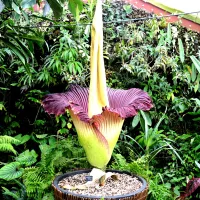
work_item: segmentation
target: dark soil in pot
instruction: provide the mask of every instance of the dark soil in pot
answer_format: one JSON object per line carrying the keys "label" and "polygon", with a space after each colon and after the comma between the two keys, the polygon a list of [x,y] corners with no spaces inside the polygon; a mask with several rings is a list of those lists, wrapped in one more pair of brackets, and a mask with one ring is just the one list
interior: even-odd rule
{"label": "dark soil in pot", "polygon": [[62,188],[65,185],[72,185],[70,186],[78,185],[86,183],[86,179],[85,178],[91,170],[80,170],[78,171],[70,172],[57,177],[55,179],[53,183],[54,194],[56,200],[75,199],[103,199],[131,199],[135,200],[136,199],[145,200],[147,196],[148,190],[147,184],[145,180],[138,176],[132,175],[131,173],[122,171],[112,170],[107,170],[116,174],[118,178],[117,180],[110,178],[107,180],[104,186],[97,186],[98,184],[94,186],[90,186],[85,190],[75,189],[77,190],[69,190]]}

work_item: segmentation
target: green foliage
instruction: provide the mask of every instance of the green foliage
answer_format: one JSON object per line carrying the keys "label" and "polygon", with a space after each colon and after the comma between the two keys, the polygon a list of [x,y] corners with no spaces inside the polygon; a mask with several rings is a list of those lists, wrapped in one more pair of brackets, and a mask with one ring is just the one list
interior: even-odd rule
{"label": "green foliage", "polygon": [[3,194],[11,197],[16,200],[18,200],[20,198],[16,193],[12,192],[8,189],[4,187],[1,188],[4,190]]}
{"label": "green foliage", "polygon": [[129,171],[133,173],[141,176],[147,179],[148,179],[152,172],[148,170],[148,156],[143,156],[137,159],[130,154],[130,162],[127,163],[126,159],[120,154],[114,154],[114,163],[111,165],[113,169],[116,169]]}
{"label": "green foliage", "polygon": [[175,196],[177,197],[171,190],[171,185],[169,184],[160,183],[159,179],[160,179],[159,175],[158,173],[155,177],[154,175],[148,168],[148,160],[149,160],[148,156],[143,156],[136,160],[135,159],[128,162],[126,160],[121,154],[114,154],[114,161],[111,166],[114,169],[116,169],[128,171],[141,176],[145,178],[148,180],[149,188],[149,194],[148,199],[155,200],[159,199],[160,200],[176,199]]}
{"label": "green foliage", "polygon": [[13,146],[13,144],[15,145],[20,144],[20,141],[19,140],[14,138],[10,136],[4,135],[6,136],[0,136],[0,151],[3,152],[11,152],[15,154],[17,153]]}
{"label": "green foliage", "polygon": [[22,165],[18,162],[12,162],[8,164],[7,164],[3,167],[0,169],[0,178],[8,181],[11,180],[21,177],[23,173],[23,169],[20,166]]}
{"label": "green foliage", "polygon": [[0,21],[1,24],[0,29],[0,49],[3,48],[2,56],[4,57],[6,54],[11,57],[12,60],[14,56],[18,56],[17,57],[21,62],[28,73],[29,69],[28,64],[30,63],[34,64],[34,60],[33,51],[31,51],[31,46],[35,43],[43,43],[44,41],[42,37],[41,39],[41,35],[38,36],[36,32],[32,31],[32,30],[28,32],[27,31],[23,32],[18,30],[17,27],[14,27],[14,20],[10,19],[8,20]]}
{"label": "green foliage", "polygon": [[179,195],[175,197],[173,197],[173,195],[171,191],[170,192],[170,188],[171,188],[169,184],[163,184],[165,183],[159,184],[159,179],[160,179],[159,175],[156,175],[154,179],[155,180],[150,180],[149,183],[149,194],[151,195],[149,199],[152,200],[156,199],[157,200],[175,200]]}
{"label": "green foliage", "polygon": [[76,141],[72,138],[67,138],[69,139],[59,141],[51,144],[51,146],[46,144],[42,144],[39,146],[41,151],[41,159],[39,163],[34,167],[26,168],[24,173],[23,178],[27,193],[28,197],[31,197],[35,199],[41,199],[43,196],[43,199],[47,198],[50,195],[52,199],[52,194],[48,194],[47,192],[50,191],[52,181],[58,172],[81,167],[82,168],[87,167],[88,165],[83,151],[80,147],[75,144]]}
{"label": "green foliage", "polygon": [[26,167],[30,166],[36,162],[37,161],[36,159],[38,155],[37,154],[34,150],[28,151],[30,150],[27,150],[25,151],[20,154],[15,158],[16,162],[19,162],[20,164],[25,166]]}
{"label": "green foliage", "polygon": [[39,72],[38,77],[38,81],[43,82],[49,85],[49,84],[54,83],[54,85],[57,80],[55,78],[55,74],[57,74],[57,76],[61,77],[61,81],[69,81],[70,76],[68,75],[70,74],[75,77],[80,77],[76,75],[80,75],[81,74],[83,70],[83,66],[87,67],[88,63],[89,54],[88,49],[88,44],[86,44],[84,38],[82,39],[72,39],[72,36],[68,30],[61,28],[59,37],[57,39],[58,41],[51,47],[50,52],[52,53],[46,57],[43,69]]}

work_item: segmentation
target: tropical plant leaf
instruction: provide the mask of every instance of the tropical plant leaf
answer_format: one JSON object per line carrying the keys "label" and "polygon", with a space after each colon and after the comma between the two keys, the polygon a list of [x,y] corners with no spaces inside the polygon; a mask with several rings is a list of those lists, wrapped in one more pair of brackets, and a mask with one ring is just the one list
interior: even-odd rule
{"label": "tropical plant leaf", "polygon": [[35,136],[39,139],[43,139],[47,137],[45,136],[48,136],[48,134],[38,134]]}
{"label": "tropical plant leaf", "polygon": [[195,163],[200,170],[200,162],[199,164],[196,160]]}
{"label": "tropical plant leaf", "polygon": [[179,52],[180,59],[183,64],[184,62],[185,56],[183,44],[181,39],[179,38],[178,38]]}
{"label": "tropical plant leaf", "polygon": [[23,135],[22,137],[22,134],[17,134],[19,135],[15,136],[15,139],[19,140],[21,145],[22,144],[23,144],[27,142],[31,137],[30,135]]}
{"label": "tropical plant leaf", "polygon": [[63,7],[59,1],[57,0],[49,0],[47,1],[53,11],[55,18],[58,18],[56,19],[60,18],[63,12]]}
{"label": "tropical plant leaf", "polygon": [[24,169],[19,167],[21,166],[19,165],[22,165],[18,162],[13,162],[8,164],[7,164],[3,167],[0,169],[0,178],[8,181],[11,180],[21,177],[23,173]]}
{"label": "tropical plant leaf", "polygon": [[18,5],[16,5],[12,0],[12,7],[17,14],[21,14],[21,12]]}
{"label": "tropical plant leaf", "polygon": [[37,160],[37,156],[38,156],[36,152],[34,150],[28,151],[30,150],[27,150],[25,151],[20,154],[14,159],[18,162],[22,164],[20,165],[25,165],[26,167],[30,166],[36,162]]}
{"label": "tropical plant leaf", "polygon": [[71,13],[75,16],[77,21],[79,20],[79,13],[82,11],[83,7],[83,2],[80,0],[69,0],[69,2],[68,7]]}
{"label": "tropical plant leaf", "polygon": [[132,126],[133,128],[137,126],[140,120],[140,116],[139,113],[133,118],[132,122]]}
{"label": "tropical plant leaf", "polygon": [[200,61],[194,56],[190,56],[191,59],[194,64],[194,65],[199,73],[200,73]]}
{"label": "tropical plant leaf", "polygon": [[151,126],[152,124],[151,118],[150,118],[148,113],[141,110],[142,111],[140,111],[144,119],[147,124],[147,125]]}
{"label": "tropical plant leaf", "polygon": [[192,66],[192,74],[191,75],[193,83],[195,81],[197,76],[196,69],[193,63]]}

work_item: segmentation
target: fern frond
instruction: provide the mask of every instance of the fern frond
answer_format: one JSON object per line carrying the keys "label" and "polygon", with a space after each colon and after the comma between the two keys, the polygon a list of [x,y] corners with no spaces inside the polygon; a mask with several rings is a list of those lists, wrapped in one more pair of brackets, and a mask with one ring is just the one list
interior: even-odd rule
{"label": "fern frond", "polygon": [[17,138],[16,140],[15,138],[10,136],[4,135],[5,136],[0,136],[0,144],[5,143],[16,144],[14,145],[20,144],[20,142]]}
{"label": "fern frond", "polygon": [[16,150],[14,149],[13,144],[18,145],[16,144],[20,144],[20,141],[16,139],[15,138],[10,136],[4,135],[5,136],[0,136],[0,151],[3,152],[11,152],[15,154],[17,154]]}
{"label": "fern frond", "polygon": [[42,193],[42,186],[41,188],[42,184],[41,182],[31,182],[33,183],[25,184],[26,186],[26,190],[28,197],[37,197],[38,193]]}
{"label": "fern frond", "polygon": [[114,163],[112,165],[113,170],[114,169],[118,169],[123,170],[127,169],[127,164],[128,164],[125,158],[120,154],[113,154],[114,159]]}
{"label": "fern frond", "polygon": [[55,160],[54,163],[55,168],[61,169],[61,168],[67,164],[67,158],[65,157],[60,157],[60,158]]}
{"label": "fern frond", "polygon": [[7,143],[4,143],[0,144],[0,151],[3,152],[11,152],[15,154],[16,156],[17,153],[13,146],[11,145],[13,144]]}
{"label": "fern frond", "polygon": [[30,197],[34,197],[34,199],[40,199],[39,196],[40,198],[51,185],[52,180],[50,178],[49,180],[45,177],[40,177],[40,181],[36,181],[36,180],[33,181],[29,180],[25,182],[25,183],[27,194]]}

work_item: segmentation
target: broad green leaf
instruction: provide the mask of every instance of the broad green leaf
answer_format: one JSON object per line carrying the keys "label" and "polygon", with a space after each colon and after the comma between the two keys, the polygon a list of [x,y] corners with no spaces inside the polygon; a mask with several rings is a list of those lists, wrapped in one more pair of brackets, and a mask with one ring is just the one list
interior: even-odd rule
{"label": "broad green leaf", "polygon": [[19,8],[19,6],[17,6],[13,1],[12,3],[12,7],[17,14],[21,14],[21,12]]}
{"label": "broad green leaf", "polygon": [[194,65],[200,74],[200,61],[194,56],[190,56],[191,60],[193,61]]}
{"label": "broad green leaf", "polygon": [[138,114],[133,118],[132,123],[132,127],[135,128],[138,124],[140,120],[140,115]]}
{"label": "broad green leaf", "polygon": [[21,164],[21,165],[25,165],[26,167],[30,166],[36,162],[37,160],[37,156],[38,156],[36,152],[34,151],[36,150],[30,150],[32,151],[27,150],[23,152],[16,157],[15,160]]}
{"label": "broad green leaf", "polygon": [[3,91],[10,90],[9,88],[8,88],[0,87],[0,90],[5,90]]}
{"label": "broad green leaf", "polygon": [[130,14],[134,11],[133,10],[131,5],[123,5],[123,8],[128,16]]}
{"label": "broad green leaf", "polygon": [[57,0],[48,0],[48,2],[50,6],[53,11],[55,18],[58,18],[56,19],[60,18],[63,12],[63,7],[59,1]]}
{"label": "broad green leaf", "polygon": [[194,87],[194,92],[196,93],[198,91],[199,87],[199,82],[198,80]]}
{"label": "broad green leaf", "polygon": [[57,141],[55,137],[50,137],[49,140],[49,145],[53,146],[54,145],[55,145]]}
{"label": "broad green leaf", "polygon": [[68,7],[70,11],[76,18],[76,20],[79,20],[79,13],[82,11],[83,7],[83,2],[80,0],[69,0],[69,2]]}
{"label": "broad green leaf", "polygon": [[196,160],[195,163],[200,170],[200,165]]}
{"label": "broad green leaf", "polygon": [[181,189],[177,186],[175,186],[174,189],[174,193],[178,196],[180,196],[180,192],[179,189]]}
{"label": "broad green leaf", "polygon": [[49,135],[47,134],[39,134],[41,135],[36,134],[36,137],[39,139],[47,138],[45,137]]}
{"label": "broad green leaf", "polygon": [[22,165],[18,162],[12,162],[8,164],[7,164],[0,169],[0,178],[6,180],[11,180],[21,177],[23,173],[24,169],[19,167],[21,166],[19,165]]}
{"label": "broad green leaf", "polygon": [[193,63],[192,66],[192,71],[191,78],[192,76],[192,81],[193,83],[196,79],[197,74],[196,69]]}
{"label": "broad green leaf", "polygon": [[152,124],[151,118],[150,118],[148,113],[141,110],[142,111],[140,111],[144,119],[147,124],[147,125],[151,126]]}
{"label": "broad green leaf", "polygon": [[181,39],[179,38],[178,38],[179,52],[180,59],[183,64],[184,62],[185,56],[183,44]]}
{"label": "broad green leaf", "polygon": [[28,99],[36,103],[39,103],[40,105],[40,101],[37,99],[33,97],[28,97]]}
{"label": "broad green leaf", "polygon": [[22,10],[22,14],[25,20],[26,20],[26,24],[29,24],[29,20],[28,15],[24,10]]}
{"label": "broad green leaf", "polygon": [[196,111],[198,112],[188,112],[189,115],[194,115],[192,116],[200,115],[200,111]]}
{"label": "broad green leaf", "polygon": [[193,149],[196,151],[198,151],[200,148],[200,144],[198,145]]}
{"label": "broad green leaf", "polygon": [[5,110],[5,106],[4,106],[3,102],[0,102],[0,110]]}
{"label": "broad green leaf", "polygon": [[69,130],[65,128],[61,128],[63,129],[59,129],[58,133],[61,134],[65,134],[69,132]]}
{"label": "broad green leaf", "polygon": [[20,141],[20,144],[23,144],[27,142],[31,137],[30,135],[23,135],[22,137],[22,134],[18,134],[18,135],[14,137],[16,139]]}
{"label": "broad green leaf", "polygon": [[184,140],[185,140],[191,137],[193,135],[188,134],[184,134],[180,136],[177,137]]}

